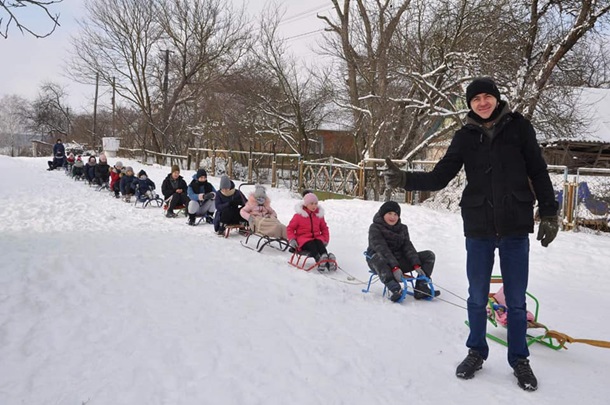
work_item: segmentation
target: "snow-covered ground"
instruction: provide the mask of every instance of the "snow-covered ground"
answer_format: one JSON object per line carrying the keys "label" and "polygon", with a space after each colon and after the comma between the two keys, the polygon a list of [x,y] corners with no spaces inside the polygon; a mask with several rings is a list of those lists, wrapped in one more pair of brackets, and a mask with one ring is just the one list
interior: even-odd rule
{"label": "snow-covered ground", "polygon": [[[530,394],[519,389],[506,360],[506,348],[492,342],[489,360],[472,381],[457,380],[454,369],[466,354],[465,298],[466,290],[464,242],[460,215],[404,205],[402,218],[409,226],[416,248],[434,250],[438,259],[433,278],[445,301],[392,303],[381,297],[381,284],[374,284],[371,294],[362,294],[362,284],[350,284],[342,272],[333,277],[300,271],[286,264],[290,255],[269,249],[259,253],[241,247],[242,237],[218,238],[210,225],[186,226],[184,218],[165,219],[157,208],[139,209],[68,178],[61,171],[46,172],[46,158],[12,158],[0,156],[0,322],[0,404],[7,405],[304,404],[566,404],[570,403],[607,404],[610,400],[610,350],[579,344],[568,345],[569,350],[555,351],[538,344],[531,347],[531,362],[539,381],[539,391]],[[532,236],[530,290],[541,302],[540,321],[573,337],[610,340],[610,326],[606,309],[610,308],[609,236],[562,232],[546,250]],[[342,268],[360,282],[369,275],[361,253],[367,246],[367,229],[380,202],[337,200],[322,202],[331,231],[330,250],[335,253]],[[287,190],[268,189],[272,204],[285,224],[292,216],[297,200]],[[158,189],[169,168],[145,167]],[[138,171],[143,165],[121,159]],[[183,171],[188,182],[193,171]],[[219,178],[209,177],[217,187]]]}

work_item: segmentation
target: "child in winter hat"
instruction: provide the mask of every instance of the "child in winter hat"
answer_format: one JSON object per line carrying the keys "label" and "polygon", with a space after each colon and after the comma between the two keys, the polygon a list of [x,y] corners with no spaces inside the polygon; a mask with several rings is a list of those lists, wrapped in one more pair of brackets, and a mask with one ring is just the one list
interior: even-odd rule
{"label": "child in winter hat", "polygon": [[219,188],[222,189],[231,189],[231,182],[230,178],[226,175],[222,175],[220,181]]}
{"label": "child in winter hat", "polygon": [[143,169],[138,172],[138,178],[142,179],[146,179],[147,178],[147,174]]}
{"label": "child in winter hat", "polygon": [[[403,291],[401,285],[405,272],[409,273],[413,271],[422,276],[430,277],[434,266],[435,256],[433,252],[428,250],[419,252],[415,249],[410,239],[407,225],[403,224],[400,219],[401,211],[400,205],[393,201],[387,201],[381,205],[378,211],[373,218],[373,222],[369,228],[369,245],[367,251],[367,263],[391,293],[390,300],[397,303],[403,299]],[[439,291],[432,292],[430,285],[424,278],[416,280],[414,295],[415,300],[441,295]]]}
{"label": "child in winter hat", "polygon": [[180,172],[180,167],[177,165],[172,165],[171,168],[171,173],[178,172]]}
{"label": "child in winter hat", "polygon": [[260,185],[256,185],[255,188],[253,195],[256,201],[259,205],[263,205],[264,204],[266,199],[267,199],[266,190],[264,186]]}
{"label": "child in winter hat", "polygon": [[291,247],[300,251],[306,251],[313,256],[318,264],[318,271],[322,272],[327,271],[336,271],[337,265],[335,255],[327,251],[326,246],[329,243],[330,237],[329,229],[324,217],[324,210],[318,204],[318,197],[312,192],[304,195],[302,200],[295,207],[296,212],[287,227],[287,238]]}

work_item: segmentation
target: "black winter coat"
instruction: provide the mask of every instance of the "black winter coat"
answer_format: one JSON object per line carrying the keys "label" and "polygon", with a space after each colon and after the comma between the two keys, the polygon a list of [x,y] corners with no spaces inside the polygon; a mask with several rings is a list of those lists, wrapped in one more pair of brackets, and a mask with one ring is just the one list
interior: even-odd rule
{"label": "black winter coat", "polygon": [[174,180],[170,172],[164,180],[161,187],[162,194],[163,194],[165,199],[169,198],[175,193],[177,189],[182,189],[186,197],[186,195],[188,186],[182,176],[178,176],[178,179]]}
{"label": "black winter coat", "polygon": [[461,205],[465,236],[470,237],[514,236],[532,233],[534,224],[533,211],[534,200],[538,200],[540,216],[556,216],[558,206],[547,168],[536,139],[535,131],[530,122],[519,113],[513,112],[502,117],[496,125],[494,138],[490,139],[478,125],[468,124],[457,131],[444,157],[439,161],[430,173],[408,173],[405,190],[426,190],[435,191],[444,188],[458,173],[464,165],[467,180],[467,184],[462,194]]}
{"label": "black winter coat", "polygon": [[375,213],[373,223],[369,226],[367,255],[371,256],[376,253],[382,257],[391,268],[400,267],[399,261],[404,258],[410,263],[411,268],[416,265],[421,265],[418,253],[410,239],[407,225],[401,223],[400,220],[393,226],[387,224],[379,213]]}

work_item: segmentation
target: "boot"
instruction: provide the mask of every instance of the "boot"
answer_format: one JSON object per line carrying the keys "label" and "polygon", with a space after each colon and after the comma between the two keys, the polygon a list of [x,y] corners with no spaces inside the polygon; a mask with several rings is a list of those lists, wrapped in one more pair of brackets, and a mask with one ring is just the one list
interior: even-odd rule
{"label": "boot", "polygon": [[517,377],[518,382],[518,386],[524,390],[529,391],[533,391],[537,390],[538,385],[537,380],[529,364],[529,359],[522,358],[517,361],[513,368],[515,377]]}
{"label": "boot", "polygon": [[456,370],[456,377],[464,379],[470,379],[474,377],[476,371],[480,370],[484,362],[483,358],[477,351],[470,349],[467,356],[458,366]]}
{"label": "boot", "polygon": [[195,225],[196,215],[194,214],[189,214],[188,217],[188,225],[193,226]]}
{"label": "boot", "polygon": [[[417,280],[415,286],[414,297],[416,300],[420,300],[425,298],[432,297],[431,291],[428,284],[423,280]],[[434,297],[436,297],[440,295],[440,291],[439,291],[435,289],[434,293]]]}

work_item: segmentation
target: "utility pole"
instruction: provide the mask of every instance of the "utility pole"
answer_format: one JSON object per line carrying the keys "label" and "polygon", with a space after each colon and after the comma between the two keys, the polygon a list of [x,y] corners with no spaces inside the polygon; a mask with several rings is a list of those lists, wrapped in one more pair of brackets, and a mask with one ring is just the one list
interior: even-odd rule
{"label": "utility pole", "polygon": [[116,90],[116,86],[115,77],[113,77],[112,82],[112,137],[115,137],[115,117],[116,107],[115,100]]}
{"label": "utility pole", "polygon": [[96,83],[95,92],[94,103],[93,122],[93,126],[92,130],[93,134],[93,143],[92,147],[95,148],[96,144],[97,119],[97,105],[98,101],[99,81],[99,73],[96,73]]}

